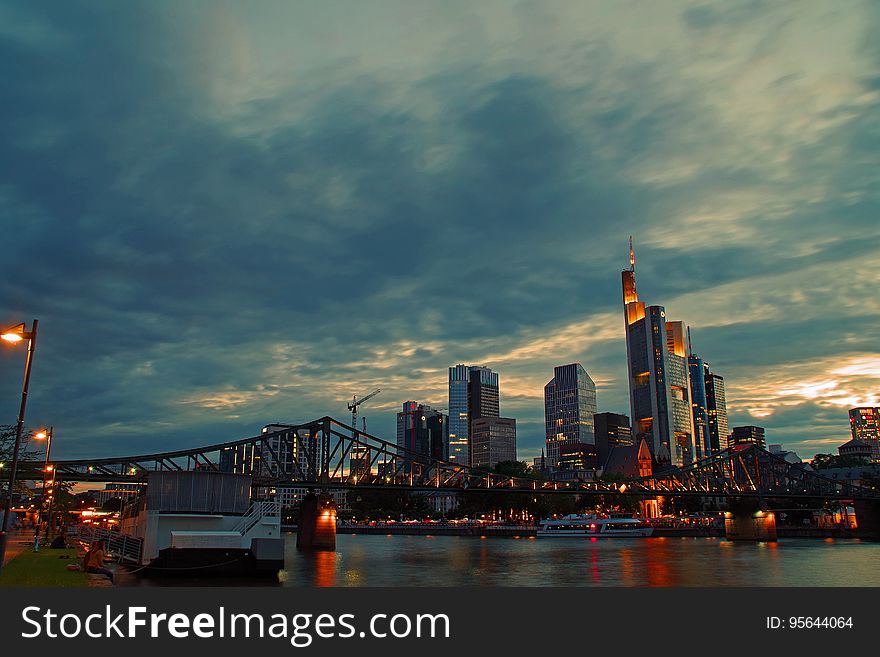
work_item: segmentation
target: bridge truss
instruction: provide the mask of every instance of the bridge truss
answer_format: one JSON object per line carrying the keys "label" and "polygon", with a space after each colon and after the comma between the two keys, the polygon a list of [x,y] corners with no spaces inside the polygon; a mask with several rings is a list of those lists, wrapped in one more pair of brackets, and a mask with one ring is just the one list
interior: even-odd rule
{"label": "bridge truss", "polygon": [[[470,490],[605,495],[632,495],[644,498],[667,496],[769,498],[844,500],[880,500],[880,493],[873,487],[849,485],[820,475],[801,464],[791,463],[756,446],[738,446],[682,469],[673,468],[657,472],[650,477],[616,481],[551,482],[528,478],[510,477],[416,453],[327,417],[315,421],[297,425],[270,425],[273,430],[248,438],[196,448],[124,457],[55,461],[56,478],[63,481],[143,483],[148,472],[205,470],[252,475],[255,485],[271,487],[401,489],[416,491],[457,491]],[[43,472],[35,463],[24,463],[19,476],[23,479],[42,479]]]}

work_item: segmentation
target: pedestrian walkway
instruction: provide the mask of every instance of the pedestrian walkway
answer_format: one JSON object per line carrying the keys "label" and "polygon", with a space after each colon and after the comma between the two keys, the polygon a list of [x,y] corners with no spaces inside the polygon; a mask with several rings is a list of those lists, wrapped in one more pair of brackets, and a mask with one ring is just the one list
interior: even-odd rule
{"label": "pedestrian walkway", "polygon": [[23,552],[33,547],[33,535],[26,532],[17,532],[9,534],[6,547],[5,562],[6,563]]}

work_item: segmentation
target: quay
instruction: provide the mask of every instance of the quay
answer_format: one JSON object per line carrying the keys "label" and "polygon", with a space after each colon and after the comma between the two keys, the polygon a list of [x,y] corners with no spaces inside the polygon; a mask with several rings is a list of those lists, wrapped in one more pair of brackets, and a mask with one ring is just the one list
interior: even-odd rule
{"label": "quay", "polygon": [[[428,525],[399,523],[378,525],[339,523],[336,530],[337,534],[449,536],[477,536],[507,538],[536,536],[537,527],[533,525],[518,525],[514,526],[500,525],[458,525],[436,524]],[[778,538],[792,538],[841,539],[864,538],[858,530],[850,530],[839,528],[797,527],[777,527]],[[654,529],[653,537],[710,537],[725,538],[725,530],[724,526],[688,526],[684,527],[658,527]],[[297,525],[282,525],[283,533],[297,533]]]}

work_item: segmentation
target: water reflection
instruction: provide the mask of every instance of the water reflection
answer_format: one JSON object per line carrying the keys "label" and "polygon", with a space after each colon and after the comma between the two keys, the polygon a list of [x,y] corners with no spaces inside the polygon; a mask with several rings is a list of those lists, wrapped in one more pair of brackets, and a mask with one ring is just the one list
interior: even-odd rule
{"label": "water reflection", "polygon": [[[669,538],[584,540],[576,538],[524,540],[450,536],[338,535],[336,551],[296,551],[294,535],[288,535],[285,545],[285,567],[280,585],[298,587],[363,586],[664,586],[880,586],[880,572],[873,566],[880,557],[880,543],[853,540],[785,539],[777,543],[736,543],[714,538]],[[137,580],[142,585],[270,585],[276,581],[241,578],[189,578],[169,580]]]}
{"label": "water reflection", "polygon": [[338,535],[336,553],[297,553],[293,539],[286,542],[287,586],[633,586],[841,586],[880,586],[880,573],[870,565],[880,557],[880,543],[837,540],[832,543],[807,539],[786,539],[777,543],[734,543],[715,538],[686,538],[612,539],[591,541],[575,538],[524,540],[488,537],[426,536]]}
{"label": "water reflection", "polygon": [[336,552],[330,552],[322,550],[315,553],[315,586],[336,586],[336,560],[337,556]]}

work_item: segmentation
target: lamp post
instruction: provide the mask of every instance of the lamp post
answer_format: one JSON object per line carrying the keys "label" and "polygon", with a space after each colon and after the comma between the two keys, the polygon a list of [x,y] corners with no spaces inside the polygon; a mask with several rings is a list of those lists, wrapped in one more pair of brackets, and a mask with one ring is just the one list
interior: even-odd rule
{"label": "lamp post", "polygon": [[0,531],[0,571],[4,565],[8,533],[12,511],[12,497],[18,468],[19,454],[23,430],[26,405],[33,358],[37,334],[38,320],[34,319],[31,331],[27,331],[25,322],[0,332],[0,339],[12,344],[27,340],[27,350],[20,408],[16,429],[16,435],[10,467],[9,483],[7,491],[3,521]]}
{"label": "lamp post", "polygon": [[[42,486],[39,512],[35,531],[33,552],[39,552],[39,544],[40,528],[42,523],[43,509],[46,499],[46,484],[47,474],[50,470],[49,462],[51,450],[53,434],[53,427],[49,427],[48,431],[40,431],[34,437],[39,440],[46,439],[46,451],[43,472]],[[51,522],[51,512],[49,515],[49,522]],[[54,485],[54,470],[52,478]]]}

